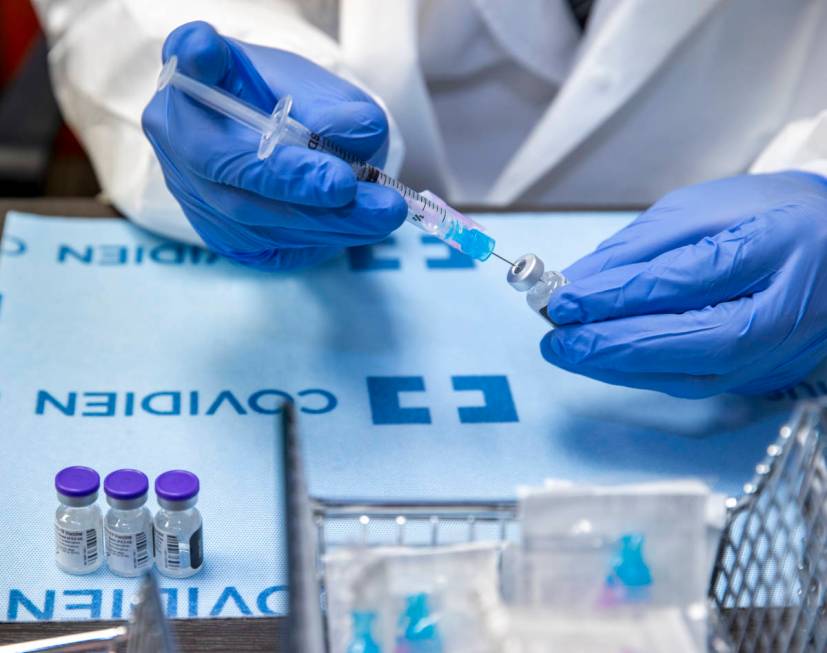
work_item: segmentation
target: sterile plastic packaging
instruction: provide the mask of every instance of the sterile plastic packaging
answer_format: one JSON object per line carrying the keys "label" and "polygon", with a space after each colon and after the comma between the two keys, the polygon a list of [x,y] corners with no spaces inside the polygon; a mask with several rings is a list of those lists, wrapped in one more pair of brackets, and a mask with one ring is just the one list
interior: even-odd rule
{"label": "sterile plastic packaging", "polygon": [[502,651],[504,609],[499,598],[498,566],[499,544],[478,543],[458,546],[416,549],[400,547],[372,548],[365,547],[343,548],[325,556],[329,638],[332,653],[488,653]]}
{"label": "sterile plastic packaging", "polygon": [[[577,651],[615,653],[631,650],[637,653],[675,653],[706,650],[706,593],[711,567],[708,520],[710,502],[723,504],[723,497],[711,495],[707,486],[697,481],[672,481],[620,486],[587,486],[553,482],[542,488],[523,491],[520,500],[522,541],[511,566],[515,573],[512,594],[518,606],[511,615],[512,651],[572,650],[571,643],[578,640]],[[545,616],[541,628],[528,616],[541,610]],[[549,648],[536,648],[542,642]]]}

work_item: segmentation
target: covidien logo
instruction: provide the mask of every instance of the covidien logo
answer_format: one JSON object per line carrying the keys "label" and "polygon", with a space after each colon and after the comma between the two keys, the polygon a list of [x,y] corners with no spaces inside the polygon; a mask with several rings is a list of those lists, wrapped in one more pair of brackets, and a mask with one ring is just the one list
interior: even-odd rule
{"label": "covidien logo", "polygon": [[313,415],[329,413],[337,407],[338,399],[332,392],[319,388],[307,388],[291,393],[279,389],[265,388],[249,393],[241,393],[226,389],[210,393],[197,390],[165,390],[148,393],[84,391],[55,392],[41,389],[36,392],[35,415],[56,414],[71,417],[131,417],[137,414],[160,416],[211,416],[219,414],[247,415],[252,414],[275,415],[280,413],[282,404],[286,401],[294,402],[300,412]]}
{"label": "covidien logo", "polygon": [[[5,612],[6,621],[49,621],[62,616],[68,616],[74,619],[120,619],[128,617],[130,594],[121,589],[106,590],[92,587],[81,589],[47,589],[38,595],[15,588],[9,590]],[[160,588],[161,599],[167,618],[208,616],[213,617],[224,616],[285,615],[287,610],[287,585],[271,585],[248,593],[231,584],[218,591],[206,591],[194,586],[178,588]],[[0,596],[0,605],[4,600]]]}
{"label": "covidien logo", "polygon": [[218,255],[200,247],[176,242],[164,242],[153,246],[129,244],[89,244],[82,246],[75,246],[64,244],[58,246],[56,260],[58,264],[94,266],[122,266],[152,264],[171,266],[198,265],[212,265],[221,260]]}
{"label": "covidien logo", "polygon": [[[463,393],[472,392],[482,395],[483,405],[466,405],[464,400],[457,405],[458,422],[467,424],[506,423],[519,421],[515,404],[507,377],[503,375],[468,375],[451,377],[452,386],[459,400]],[[400,395],[407,393],[424,393],[426,389],[425,378],[421,376],[374,376],[366,378],[373,424],[377,425],[432,424],[430,408],[423,404],[425,397],[421,399],[419,407],[401,406]]]}

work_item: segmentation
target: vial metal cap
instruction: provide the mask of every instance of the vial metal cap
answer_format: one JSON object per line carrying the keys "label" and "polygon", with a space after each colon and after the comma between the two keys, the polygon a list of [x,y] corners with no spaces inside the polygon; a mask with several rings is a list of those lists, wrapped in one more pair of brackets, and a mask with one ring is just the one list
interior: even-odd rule
{"label": "vial metal cap", "polygon": [[107,497],[107,502],[113,507],[126,509],[140,506],[145,502],[149,487],[148,477],[140,471],[135,469],[121,469],[108,474],[104,480],[104,491]]}
{"label": "vial metal cap", "polygon": [[507,279],[508,283],[517,290],[524,292],[530,290],[541,278],[544,272],[544,265],[541,259],[533,254],[525,254],[516,260],[507,275]]}
{"label": "vial metal cap", "polygon": [[155,491],[159,502],[162,507],[173,509],[183,509],[195,505],[200,488],[199,479],[195,474],[184,470],[170,470],[158,476],[155,482]]}

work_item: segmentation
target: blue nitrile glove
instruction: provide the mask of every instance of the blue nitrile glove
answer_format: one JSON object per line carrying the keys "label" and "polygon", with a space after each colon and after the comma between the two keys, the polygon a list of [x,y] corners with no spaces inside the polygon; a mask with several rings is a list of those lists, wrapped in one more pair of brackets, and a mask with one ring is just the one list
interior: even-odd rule
{"label": "blue nitrile glove", "polygon": [[[175,88],[167,87],[153,98],[143,114],[143,129],[154,147],[168,186],[196,231],[213,251],[246,264],[271,270],[305,266],[334,255],[344,247],[379,241],[405,221],[406,205],[399,194],[374,184],[358,182],[350,166],[335,157],[294,146],[279,146],[268,160],[257,159],[258,134],[200,105]],[[177,54],[181,71],[206,83],[219,86],[270,114],[278,98],[288,93],[294,97],[292,116],[353,154],[381,166],[387,152],[388,126],[385,114],[364,92],[324,69],[293,53],[256,46],[223,38],[208,23],[196,22],[180,26],[165,40],[163,59]]]}
{"label": "blue nitrile glove", "polygon": [[684,188],[668,195],[565,272],[571,283],[552,295],[547,313],[561,327],[545,336],[540,349],[548,361],[568,370],[614,384],[657,390],[681,397],[702,397],[730,391],[754,395],[786,387],[800,380],[827,355],[827,179],[800,171],[775,174],[740,176]]}

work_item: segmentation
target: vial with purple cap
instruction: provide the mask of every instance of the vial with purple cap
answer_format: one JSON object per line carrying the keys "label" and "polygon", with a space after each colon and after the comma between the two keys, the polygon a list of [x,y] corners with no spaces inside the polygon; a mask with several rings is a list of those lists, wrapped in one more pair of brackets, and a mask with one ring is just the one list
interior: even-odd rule
{"label": "vial with purple cap", "polygon": [[55,516],[55,542],[56,564],[63,571],[73,574],[88,574],[98,569],[102,561],[102,513],[96,502],[100,485],[100,477],[96,471],[88,467],[74,466],[62,469],[55,477],[55,486],[59,503]]}
{"label": "vial with purple cap", "polygon": [[152,515],[145,505],[147,498],[149,485],[147,476],[138,470],[132,469],[121,469],[108,474],[104,480],[104,490],[109,507],[104,520],[104,529],[107,565],[112,572],[121,576],[132,577],[140,575],[152,567],[153,561],[150,548],[152,544]]}
{"label": "vial with purple cap", "polygon": [[171,470],[160,475],[155,482],[155,490],[160,508],[154,517],[154,531],[155,561],[158,571],[165,575],[173,577],[186,577],[195,574],[204,565],[203,551],[202,518],[195,505],[198,499],[199,481],[195,474],[182,470]]}

